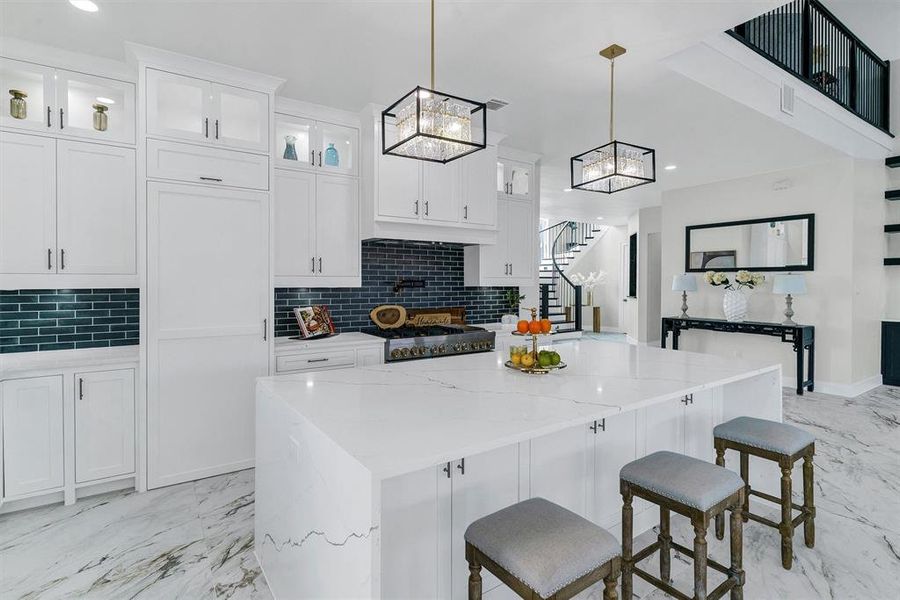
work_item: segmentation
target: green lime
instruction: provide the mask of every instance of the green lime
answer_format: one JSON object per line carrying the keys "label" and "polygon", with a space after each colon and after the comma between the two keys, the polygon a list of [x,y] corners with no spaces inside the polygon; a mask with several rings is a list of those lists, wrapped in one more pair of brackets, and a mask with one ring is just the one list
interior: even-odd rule
{"label": "green lime", "polygon": [[541,354],[539,357],[539,363],[541,367],[546,367],[552,365],[552,355],[546,354]]}
{"label": "green lime", "polygon": [[552,352],[549,357],[550,359],[550,364],[554,366],[558,365],[561,361],[561,359],[558,353],[556,352]]}

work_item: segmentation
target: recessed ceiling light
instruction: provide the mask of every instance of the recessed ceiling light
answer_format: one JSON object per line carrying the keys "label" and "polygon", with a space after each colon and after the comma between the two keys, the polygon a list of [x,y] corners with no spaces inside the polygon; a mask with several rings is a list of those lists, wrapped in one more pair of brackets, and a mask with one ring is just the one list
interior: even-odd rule
{"label": "recessed ceiling light", "polygon": [[96,101],[105,104],[110,105],[115,104],[115,100],[105,97],[96,97]]}
{"label": "recessed ceiling light", "polygon": [[666,165],[664,168],[665,170],[670,171],[677,169],[677,165],[672,164],[670,165]]}
{"label": "recessed ceiling light", "polygon": [[97,12],[99,9],[97,5],[93,1],[89,0],[69,0],[70,4],[79,9],[88,12]]}
{"label": "recessed ceiling light", "polygon": [[604,217],[600,216],[595,219],[599,220],[604,220]]}

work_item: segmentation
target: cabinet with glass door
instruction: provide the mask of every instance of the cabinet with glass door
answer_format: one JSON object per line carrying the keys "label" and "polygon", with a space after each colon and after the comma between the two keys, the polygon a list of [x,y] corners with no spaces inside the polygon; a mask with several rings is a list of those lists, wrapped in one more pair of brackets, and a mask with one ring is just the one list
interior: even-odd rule
{"label": "cabinet with glass door", "polygon": [[357,176],[358,172],[357,157],[359,133],[357,128],[298,116],[278,113],[276,117],[275,159],[277,167],[297,169],[308,169],[320,172]]}

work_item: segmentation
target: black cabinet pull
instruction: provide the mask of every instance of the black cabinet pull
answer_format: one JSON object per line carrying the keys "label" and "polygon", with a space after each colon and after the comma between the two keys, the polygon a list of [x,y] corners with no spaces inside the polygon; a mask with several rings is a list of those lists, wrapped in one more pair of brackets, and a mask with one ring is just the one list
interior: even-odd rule
{"label": "black cabinet pull", "polygon": [[52,270],[52,249],[48,248],[47,251],[47,266],[48,270]]}
{"label": "black cabinet pull", "polygon": [[461,458],[458,465],[457,464],[457,469],[459,470],[461,475],[465,475],[465,459]]}
{"label": "black cabinet pull", "polygon": [[64,129],[64,112],[63,108],[59,108],[59,115],[60,121],[59,125],[60,129]]}
{"label": "black cabinet pull", "polygon": [[325,362],[329,361],[329,358],[325,357],[327,358],[311,359],[307,359],[308,364],[309,363],[316,363]]}
{"label": "black cabinet pull", "polygon": [[429,201],[426,200],[425,203],[425,216],[428,216],[429,214]]}
{"label": "black cabinet pull", "polygon": [[204,117],[204,135],[207,139],[209,136],[209,120],[207,116],[205,119]]}
{"label": "black cabinet pull", "polygon": [[60,269],[63,270],[65,269],[65,250],[61,248],[60,253]]}
{"label": "black cabinet pull", "polygon": [[215,121],[215,139],[219,140],[219,121],[217,118]]}
{"label": "black cabinet pull", "polygon": [[318,166],[321,167],[322,167],[322,153],[320,150],[318,153]]}
{"label": "black cabinet pull", "polygon": [[316,261],[315,257],[312,257],[311,260],[311,272],[314,273],[316,272],[316,264],[315,266]]}
{"label": "black cabinet pull", "polygon": [[319,257],[318,260],[318,270],[321,275],[322,272],[322,257]]}
{"label": "black cabinet pull", "polygon": [[51,108],[48,104],[47,109],[47,128],[51,127]]}
{"label": "black cabinet pull", "polygon": [[447,462],[445,466],[444,466],[442,470],[446,474],[447,478],[451,478],[451,463]]}
{"label": "black cabinet pull", "polygon": [[267,342],[267,318],[264,318],[263,323],[263,340]]}
{"label": "black cabinet pull", "polygon": [[223,180],[222,178],[206,177],[202,176],[198,178],[203,181],[222,182]]}
{"label": "black cabinet pull", "polygon": [[83,378],[79,378],[79,400],[83,400],[84,395],[83,388]]}
{"label": "black cabinet pull", "polygon": [[467,220],[468,218],[468,205],[464,205],[464,213],[463,217]]}

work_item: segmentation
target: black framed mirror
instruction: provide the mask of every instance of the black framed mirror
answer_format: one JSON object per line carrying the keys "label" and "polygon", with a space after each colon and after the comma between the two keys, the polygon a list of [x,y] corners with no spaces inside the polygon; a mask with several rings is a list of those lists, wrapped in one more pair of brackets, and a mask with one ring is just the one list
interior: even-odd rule
{"label": "black framed mirror", "polygon": [[815,214],[800,214],[783,216],[686,226],[685,231],[685,271],[690,272],[751,270],[765,272],[814,270]]}

